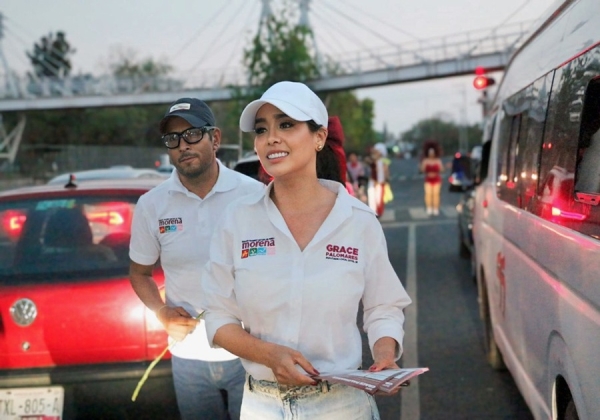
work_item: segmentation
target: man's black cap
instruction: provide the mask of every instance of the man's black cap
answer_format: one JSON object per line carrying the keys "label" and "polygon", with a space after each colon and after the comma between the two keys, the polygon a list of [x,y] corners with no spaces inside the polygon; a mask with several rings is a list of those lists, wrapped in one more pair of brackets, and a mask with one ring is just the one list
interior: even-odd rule
{"label": "man's black cap", "polygon": [[182,118],[194,127],[212,126],[216,126],[215,118],[211,110],[206,103],[198,99],[192,98],[181,98],[171,104],[168,109],[159,126],[160,132],[164,134],[165,125],[169,118],[174,116]]}

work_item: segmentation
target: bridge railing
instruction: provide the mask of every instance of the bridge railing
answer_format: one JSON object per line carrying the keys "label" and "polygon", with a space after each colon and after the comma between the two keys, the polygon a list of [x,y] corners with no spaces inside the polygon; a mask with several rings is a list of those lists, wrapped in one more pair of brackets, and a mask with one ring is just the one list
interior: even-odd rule
{"label": "bridge railing", "polygon": [[404,67],[418,64],[431,63],[501,52],[511,53],[520,45],[531,26],[531,22],[521,22],[490,29],[459,33],[438,38],[426,39],[399,44],[395,46],[386,46],[368,51],[362,50],[335,55],[329,57],[330,61],[336,64],[340,72],[347,73],[359,73],[390,68]]}
{"label": "bridge railing", "polygon": [[[53,78],[44,78],[35,80],[30,77],[18,77],[14,75],[4,83],[0,83],[0,99],[33,99],[37,98],[131,94],[153,92],[175,92],[194,89],[204,89],[221,88],[228,86],[245,86],[247,81],[244,68],[213,69],[192,73],[174,73],[168,76],[150,77],[117,77],[109,75],[98,76],[84,75],[74,75],[63,79]],[[427,39],[378,48],[367,51],[363,50],[328,56],[328,61],[335,64],[336,71],[346,74],[359,73],[390,68],[394,68],[426,63],[431,63],[480,55],[502,52],[511,53],[522,41],[532,22],[522,22],[492,29],[467,32],[431,39]]]}

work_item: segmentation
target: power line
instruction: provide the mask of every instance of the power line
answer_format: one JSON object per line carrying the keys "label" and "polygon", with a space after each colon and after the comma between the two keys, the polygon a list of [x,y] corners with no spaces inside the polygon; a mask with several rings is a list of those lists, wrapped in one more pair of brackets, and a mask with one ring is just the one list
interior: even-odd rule
{"label": "power line", "polygon": [[358,8],[358,7],[348,2],[343,5],[346,7],[352,8],[359,12],[361,16],[362,15],[368,16],[377,22],[382,24],[403,34],[418,41],[422,41],[422,39],[411,33],[403,29],[401,29],[383,20],[368,12]]}
{"label": "power line", "polygon": [[336,7],[332,6],[325,1],[322,1],[321,4],[335,12],[345,18],[349,21],[353,23],[359,28],[365,31],[370,33],[374,36],[390,44],[390,45],[397,46],[396,42],[389,39],[383,36],[378,32],[368,27],[365,27],[363,23],[358,21],[354,18],[350,16]]}
{"label": "power line", "polygon": [[[218,34],[218,37],[221,37],[226,30],[228,29],[232,22],[241,12],[247,4],[251,4],[245,0],[232,16],[230,20],[223,26],[221,30]],[[195,68],[197,66],[205,59],[209,52],[211,52],[217,45],[221,47],[221,44],[211,43],[211,45],[200,58],[200,59],[187,71],[191,73]],[[226,41],[227,44],[231,38]],[[239,32],[234,35],[238,36]]]}
{"label": "power line", "polygon": [[[200,29],[193,34],[184,44],[178,51],[173,54],[172,58],[175,58],[182,52],[206,30],[210,26],[209,24],[201,25]],[[222,7],[206,20],[210,23],[214,19],[216,19],[225,8],[229,6],[228,2],[224,2]]]}
{"label": "power line", "polygon": [[[326,20],[326,27],[331,28],[339,32],[346,38],[352,37],[353,41],[364,49],[360,52],[365,52],[373,59],[377,61],[386,66],[390,65],[387,63],[378,56],[372,52],[370,47],[363,43],[361,39],[357,38],[352,32],[349,36],[347,33],[343,33],[337,28],[342,25],[332,25],[332,21],[334,21],[338,18],[337,14],[334,14],[335,17],[332,19],[323,18]],[[320,14],[316,14],[315,17],[321,18]],[[321,14],[327,14],[327,12]]]}
{"label": "power line", "polygon": [[[242,38],[241,36],[237,38],[238,40],[234,46],[234,47],[231,54],[228,58],[226,62],[227,63],[231,62],[233,60],[234,56],[238,51],[239,43],[241,42]],[[248,14],[248,16],[244,25],[243,26],[242,30],[239,32],[244,32],[248,27],[250,22],[252,19],[252,14]]]}

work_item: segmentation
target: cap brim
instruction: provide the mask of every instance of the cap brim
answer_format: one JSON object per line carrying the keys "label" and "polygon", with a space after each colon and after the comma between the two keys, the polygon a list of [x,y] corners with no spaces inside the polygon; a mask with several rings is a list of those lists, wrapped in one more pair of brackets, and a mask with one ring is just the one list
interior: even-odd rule
{"label": "cap brim", "polygon": [[201,118],[197,117],[198,116],[182,113],[176,111],[164,117],[161,121],[159,125],[160,132],[163,133],[165,132],[165,126],[168,120],[173,117],[178,117],[183,119],[189,123],[193,127],[203,127],[209,124]]}
{"label": "cap brim", "polygon": [[250,132],[254,130],[257,111],[264,105],[268,103],[276,107],[291,118],[298,121],[308,121],[312,119],[311,117],[297,108],[293,105],[287,102],[273,99],[259,99],[248,104],[243,111],[240,117],[240,129],[244,132]]}

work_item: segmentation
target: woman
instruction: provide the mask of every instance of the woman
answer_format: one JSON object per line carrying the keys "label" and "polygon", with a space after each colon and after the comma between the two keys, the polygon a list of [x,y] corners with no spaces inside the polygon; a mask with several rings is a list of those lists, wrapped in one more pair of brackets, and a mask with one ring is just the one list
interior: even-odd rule
{"label": "woman", "polygon": [[367,333],[374,361],[368,370],[375,371],[397,367],[396,363],[402,352],[404,309],[411,301],[390,264],[382,227],[371,210],[347,192],[341,182],[318,179],[317,174],[317,154],[323,149],[327,136],[328,114],[322,101],[303,83],[279,82],[268,89],[259,100],[254,101],[245,108],[240,119],[240,129],[255,132],[255,148],[263,166],[273,179],[264,193],[237,200],[226,208],[211,245],[211,262],[205,266],[202,281],[205,291],[206,324],[209,341],[241,357],[248,375],[242,406],[242,419],[281,419],[293,409],[297,419],[378,419],[379,415],[373,398],[363,391],[340,384],[317,383],[311,376],[357,369],[362,365],[361,335],[356,323],[357,312],[361,301],[364,309],[364,329]]}
{"label": "woman", "polygon": [[387,149],[384,143],[376,143],[371,150],[371,155],[370,166],[371,168],[368,186],[368,203],[370,208],[376,213],[377,217],[381,217],[384,213],[386,186],[389,179],[389,161],[387,158]]}
{"label": "woman", "polygon": [[443,166],[440,156],[440,148],[437,142],[429,141],[424,144],[425,156],[421,161],[420,168],[425,177],[424,188],[424,198],[426,209],[428,215],[439,215],[441,185],[442,181],[441,174]]}

